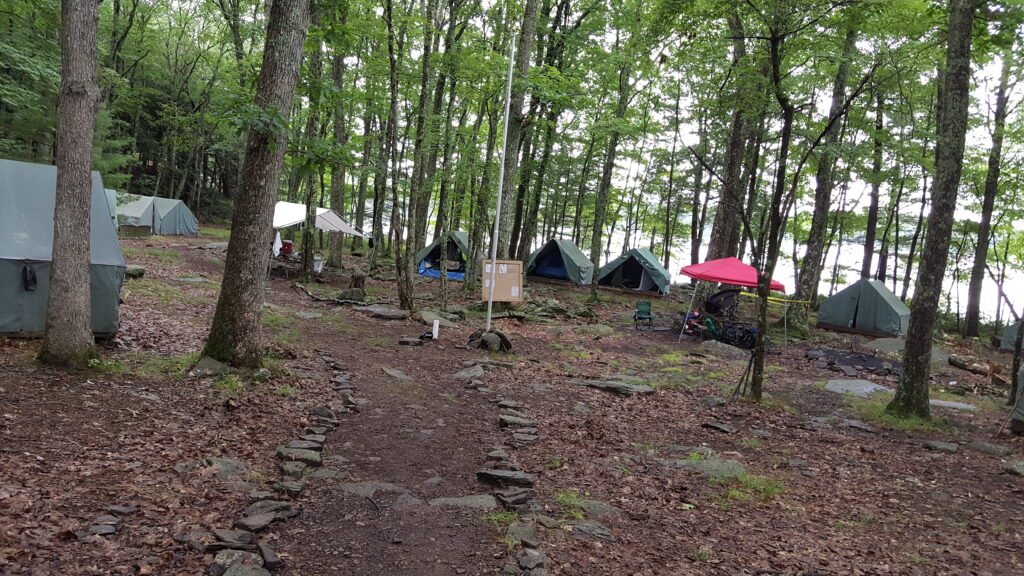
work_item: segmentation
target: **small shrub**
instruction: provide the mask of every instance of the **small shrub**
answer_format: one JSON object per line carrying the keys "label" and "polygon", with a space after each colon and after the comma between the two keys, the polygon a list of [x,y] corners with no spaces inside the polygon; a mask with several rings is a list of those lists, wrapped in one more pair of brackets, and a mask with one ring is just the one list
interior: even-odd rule
{"label": "small shrub", "polygon": [[519,514],[514,511],[505,511],[501,512],[495,512],[484,517],[484,519],[494,527],[498,532],[503,533],[507,530],[508,526],[519,520]]}
{"label": "small shrub", "polygon": [[124,365],[120,362],[116,360],[106,360],[98,358],[92,358],[87,361],[87,366],[91,369],[101,372],[110,373],[118,373],[124,371]]}
{"label": "small shrub", "polygon": [[224,392],[235,393],[240,391],[244,388],[244,384],[238,376],[233,374],[229,374],[219,377],[214,383],[214,387]]}

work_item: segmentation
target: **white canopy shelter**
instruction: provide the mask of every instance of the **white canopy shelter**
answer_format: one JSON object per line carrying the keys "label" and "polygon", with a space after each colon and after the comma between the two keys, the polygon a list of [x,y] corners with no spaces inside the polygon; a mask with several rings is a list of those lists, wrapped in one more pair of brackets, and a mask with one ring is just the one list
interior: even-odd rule
{"label": "white canopy shelter", "polygon": [[[306,214],[306,208],[305,204],[278,201],[275,206],[273,221],[273,229],[280,229],[304,223]],[[331,232],[336,232],[363,237],[367,236],[345,221],[336,213],[330,209],[318,207],[315,225],[318,229]]]}

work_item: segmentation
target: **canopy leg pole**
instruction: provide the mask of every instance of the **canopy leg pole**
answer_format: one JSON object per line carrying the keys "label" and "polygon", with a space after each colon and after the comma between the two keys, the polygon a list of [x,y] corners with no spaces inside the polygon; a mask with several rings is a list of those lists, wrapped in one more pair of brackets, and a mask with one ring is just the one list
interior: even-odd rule
{"label": "canopy leg pole", "polygon": [[699,287],[700,280],[699,279],[693,288],[690,304],[688,308],[684,314],[684,322],[678,338],[677,343],[681,343],[686,327],[686,319],[691,311],[693,310],[693,306],[698,287]]}

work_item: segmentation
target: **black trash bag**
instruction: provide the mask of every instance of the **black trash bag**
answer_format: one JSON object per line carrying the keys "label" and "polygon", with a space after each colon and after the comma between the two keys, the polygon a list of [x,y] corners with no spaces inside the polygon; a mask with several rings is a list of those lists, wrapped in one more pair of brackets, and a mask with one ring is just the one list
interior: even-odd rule
{"label": "black trash bag", "polygon": [[22,279],[23,289],[28,292],[34,291],[37,289],[38,281],[36,273],[34,269],[30,263],[25,263],[22,270]]}

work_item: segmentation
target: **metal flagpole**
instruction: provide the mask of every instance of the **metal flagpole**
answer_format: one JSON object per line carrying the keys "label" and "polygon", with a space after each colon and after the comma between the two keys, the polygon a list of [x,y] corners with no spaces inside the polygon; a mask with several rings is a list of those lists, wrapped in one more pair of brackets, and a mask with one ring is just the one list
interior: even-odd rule
{"label": "metal flagpole", "polygon": [[[492,236],[490,265],[491,271],[488,295],[486,323],[485,331],[491,331],[494,291],[495,287],[497,246],[502,205],[502,199],[505,169],[505,163],[507,148],[507,138],[510,108],[511,89],[516,48],[516,41],[513,36],[510,40],[509,63],[507,76],[504,114],[505,118],[502,137],[502,147],[500,157],[499,181],[495,219]],[[487,264],[485,261],[483,277],[486,279]]]}

